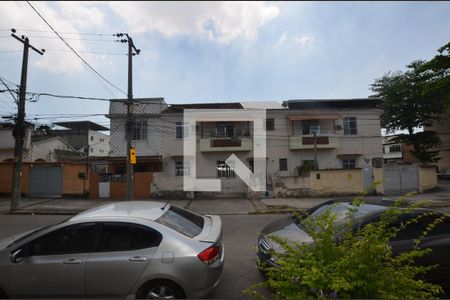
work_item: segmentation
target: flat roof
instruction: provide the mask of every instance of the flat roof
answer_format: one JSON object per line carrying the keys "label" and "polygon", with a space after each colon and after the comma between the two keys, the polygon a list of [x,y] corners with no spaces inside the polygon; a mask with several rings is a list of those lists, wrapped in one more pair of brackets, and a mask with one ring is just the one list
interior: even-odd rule
{"label": "flat roof", "polygon": [[352,98],[348,99],[295,99],[283,101],[283,106],[290,109],[311,108],[334,108],[338,107],[342,108],[359,107],[377,108],[382,104],[382,100],[378,98]]}

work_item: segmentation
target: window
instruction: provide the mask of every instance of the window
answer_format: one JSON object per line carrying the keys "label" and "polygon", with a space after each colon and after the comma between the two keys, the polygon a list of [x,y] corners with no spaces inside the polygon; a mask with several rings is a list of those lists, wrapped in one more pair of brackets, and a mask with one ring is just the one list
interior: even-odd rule
{"label": "window", "polygon": [[127,122],[128,133],[131,133],[131,136],[132,140],[143,140],[147,139],[147,131],[148,133],[147,125],[147,121],[143,120],[132,120],[134,121]]}
{"label": "window", "polygon": [[352,169],[356,168],[356,159],[342,159],[343,168],[346,169]]}
{"label": "window", "polygon": [[226,122],[217,122],[216,125],[216,136],[219,137],[233,137],[234,135],[234,126],[232,123]]}
{"label": "window", "polygon": [[94,152],[94,148],[90,147],[90,152],[93,153]]}
{"label": "window", "polygon": [[93,141],[94,141],[94,137],[92,136],[90,136],[90,140]]}
{"label": "window", "polygon": [[302,125],[302,129],[303,135],[312,135],[314,134],[319,135],[320,133],[320,128],[319,121],[317,120],[305,120],[301,123]]}
{"label": "window", "polygon": [[223,161],[217,161],[217,177],[220,178],[235,178],[235,176],[234,169]]}
{"label": "window", "polygon": [[274,131],[275,129],[274,119],[272,118],[268,119],[266,119],[266,131]]}
{"label": "window", "polygon": [[175,161],[175,176],[181,176],[185,175],[189,176],[190,174],[190,167],[189,162],[177,161]]}
{"label": "window", "polygon": [[189,137],[189,129],[188,124],[184,124],[183,122],[176,122],[176,138],[185,138]]}
{"label": "window", "polygon": [[397,144],[389,146],[389,153],[401,152],[401,146],[400,144]]}
{"label": "window", "polygon": [[54,231],[39,238],[30,244],[29,255],[55,255],[75,253],[85,253],[93,251],[93,243],[95,231],[95,223],[85,223],[83,224],[71,225]]}
{"label": "window", "polygon": [[343,119],[344,131],[344,135],[356,135],[357,133],[357,126],[356,117],[346,117]]}
{"label": "window", "polygon": [[[421,236],[428,226],[434,222],[438,218],[442,216],[439,214],[435,214],[427,216],[420,216],[420,214],[410,214],[406,215],[403,215],[393,226],[400,229],[401,223],[405,224],[410,220],[417,219],[417,222],[410,223],[404,228],[400,230],[394,240],[413,240],[421,237]],[[442,222],[436,224],[434,228],[428,233],[426,237],[431,237],[441,235],[446,235],[450,234],[450,228],[449,219],[447,218]]]}
{"label": "window", "polygon": [[159,245],[162,239],[162,237],[160,233],[150,228],[141,225],[126,223],[109,223],[103,223],[96,251],[101,252],[126,251],[155,247]]}
{"label": "window", "polygon": [[288,170],[287,159],[288,158],[280,158],[279,161],[279,170],[282,171],[286,171]]}
{"label": "window", "polygon": [[160,217],[155,221],[170,228],[176,231],[189,237],[194,237],[201,233],[203,229],[204,223],[203,217],[175,206],[170,206],[170,208]]}
{"label": "window", "polygon": [[102,138],[100,138],[100,142],[104,142],[104,139]]}

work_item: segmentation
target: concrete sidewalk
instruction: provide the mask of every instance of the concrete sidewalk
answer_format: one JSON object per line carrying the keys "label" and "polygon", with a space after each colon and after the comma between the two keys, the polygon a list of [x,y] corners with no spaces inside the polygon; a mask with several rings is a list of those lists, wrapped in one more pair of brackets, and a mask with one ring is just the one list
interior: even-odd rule
{"label": "concrete sidewalk", "polygon": [[[282,213],[294,210],[304,210],[326,201],[333,199],[352,199],[352,197],[342,197],[336,198],[330,197],[328,198],[276,198],[256,200],[240,199],[178,200],[170,200],[172,204],[203,214],[235,215],[242,214]],[[66,198],[22,198],[19,209],[13,212],[19,214],[75,214],[93,207],[118,201],[126,201],[122,199],[114,200],[101,200]],[[408,196],[407,200],[414,202],[428,200],[432,203],[428,206],[450,208],[450,181],[440,181],[437,189],[431,192]],[[10,202],[10,198],[0,198],[0,214],[9,213]],[[363,198],[369,200],[396,199],[400,196],[369,196]],[[155,200],[165,202],[169,200]]]}

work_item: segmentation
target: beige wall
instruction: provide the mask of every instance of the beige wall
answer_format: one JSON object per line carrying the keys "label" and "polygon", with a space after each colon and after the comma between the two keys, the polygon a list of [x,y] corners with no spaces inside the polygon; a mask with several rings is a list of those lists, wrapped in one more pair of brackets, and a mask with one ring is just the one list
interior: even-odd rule
{"label": "beige wall", "polygon": [[373,168],[373,181],[376,182],[380,182],[375,188],[377,194],[384,194],[384,190],[383,179],[384,181],[383,172],[383,168]]}
{"label": "beige wall", "polygon": [[428,167],[420,166],[419,169],[419,192],[423,193],[422,192],[436,188],[438,183],[437,177],[436,170],[434,166]]}
{"label": "beige wall", "polygon": [[[311,171],[311,190],[316,194],[326,196],[324,195],[341,194],[353,194],[362,192],[364,189],[363,178],[361,169],[354,169],[352,170],[333,170]],[[320,173],[320,179],[316,176]]]}

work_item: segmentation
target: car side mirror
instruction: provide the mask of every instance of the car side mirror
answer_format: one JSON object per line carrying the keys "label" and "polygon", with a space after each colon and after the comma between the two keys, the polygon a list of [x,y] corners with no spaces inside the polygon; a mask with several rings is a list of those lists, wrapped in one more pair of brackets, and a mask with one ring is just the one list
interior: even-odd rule
{"label": "car side mirror", "polygon": [[15,263],[19,263],[24,257],[24,253],[23,249],[18,249],[15,251],[10,253],[10,258],[11,262]]}

